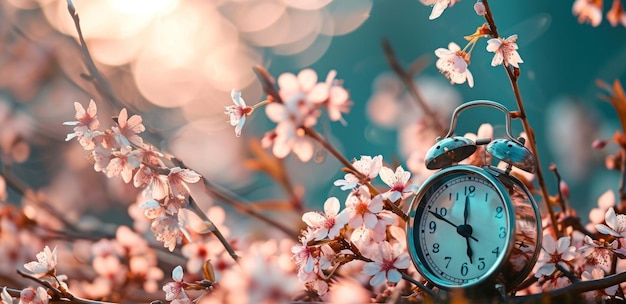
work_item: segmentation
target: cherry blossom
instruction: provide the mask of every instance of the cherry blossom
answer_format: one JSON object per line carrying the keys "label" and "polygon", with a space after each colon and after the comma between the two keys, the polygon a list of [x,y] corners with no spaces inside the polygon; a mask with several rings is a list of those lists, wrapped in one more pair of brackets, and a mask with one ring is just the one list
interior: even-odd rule
{"label": "cherry blossom", "polygon": [[26,264],[24,266],[27,270],[36,275],[46,275],[51,274],[52,276],[56,272],[57,258],[57,252],[56,247],[51,251],[49,247],[45,246],[44,250],[36,254],[37,261],[33,261]]}
{"label": "cherry blossom", "polygon": [[474,5],[474,9],[477,15],[482,16],[483,16],[486,14],[486,10],[485,5],[481,2],[483,1],[477,1]]}
{"label": "cherry blossom", "polygon": [[340,229],[344,227],[348,222],[349,218],[349,214],[345,210],[339,213],[340,205],[339,200],[335,197],[329,197],[324,204],[325,215],[318,212],[308,212],[303,215],[302,219],[312,230],[312,235],[316,241],[327,237],[333,239],[339,236]]}
{"label": "cherry blossom", "polygon": [[0,299],[2,304],[11,304],[13,303],[13,299],[7,290],[7,286],[3,287],[2,291],[0,295]]}
{"label": "cherry blossom", "polygon": [[434,6],[429,17],[430,21],[431,20],[438,18],[443,12],[446,8],[451,7],[458,1],[456,0],[419,0],[425,5],[430,5]]}
{"label": "cherry blossom", "polygon": [[177,217],[166,215],[157,218],[153,221],[151,225],[151,229],[154,234],[156,239],[164,244],[164,247],[168,248],[171,251],[173,251],[177,244],[182,238],[182,231],[178,221]]}
{"label": "cherry blossom", "polygon": [[97,108],[94,101],[90,100],[87,110],[79,103],[75,101],[74,105],[76,112],[75,117],[76,121],[63,122],[63,125],[69,125],[74,126],[74,133],[68,134],[65,140],[68,141],[74,138],[77,138],[79,142],[84,149],[89,150],[95,148],[95,143],[93,142],[93,138],[103,133],[97,130],[99,127],[99,122],[97,118]]}
{"label": "cherry blossom", "polygon": [[19,304],[47,304],[49,301],[49,297],[46,289],[40,286],[35,290],[31,287],[23,289],[20,293],[20,299]]}
{"label": "cherry blossom", "polygon": [[573,5],[572,11],[575,16],[578,16],[578,23],[590,23],[594,27],[598,27],[602,20],[602,0],[576,0]]}
{"label": "cherry blossom", "polygon": [[140,163],[141,155],[141,151],[137,150],[132,150],[125,146],[123,146],[120,151],[113,153],[111,158],[103,172],[106,173],[109,178],[120,175],[125,183],[129,183],[133,178],[133,173],[135,169],[139,167]]}
{"label": "cherry blossom", "polygon": [[518,47],[516,43],[517,39],[517,35],[512,35],[505,39],[499,38],[493,38],[488,40],[488,44],[486,48],[488,52],[494,52],[494,56],[491,63],[492,66],[496,66],[502,64],[508,67],[510,65],[519,68],[519,63],[524,63],[517,51]]}
{"label": "cherry blossom", "polygon": [[212,242],[191,242],[193,243],[188,243],[181,247],[181,251],[182,255],[187,258],[187,270],[192,273],[199,273],[205,261],[209,260],[212,255],[211,254],[219,245]]}
{"label": "cherry blossom", "polygon": [[374,276],[370,280],[370,285],[377,286],[387,281],[389,285],[394,285],[399,282],[402,277],[398,269],[405,269],[410,266],[410,262],[408,254],[402,250],[401,246],[397,243],[392,246],[387,241],[383,241],[378,246],[378,252],[371,257],[372,261],[363,266],[363,274]]}
{"label": "cherry blossom", "polygon": [[598,208],[592,208],[589,213],[589,217],[590,223],[585,227],[591,232],[596,232],[595,224],[600,224],[605,221],[605,215],[607,211],[615,206],[615,193],[611,190],[607,190],[599,197],[597,202]]}
{"label": "cherry blossom", "polygon": [[175,282],[170,282],[164,285],[162,289],[166,294],[165,299],[173,303],[184,304],[190,304],[191,301],[183,288],[188,284],[183,281],[183,268],[179,265],[173,269],[172,274],[172,278]]}
{"label": "cherry blossom", "polygon": [[309,246],[308,243],[312,239],[309,237],[300,237],[300,244],[296,244],[290,249],[293,254],[293,258],[296,264],[300,270],[306,273],[311,273],[314,269],[316,263],[316,259],[314,258],[313,254],[316,249],[314,246]]}
{"label": "cherry blossom", "polygon": [[556,243],[551,234],[544,234],[542,244],[542,249],[536,266],[535,277],[539,278],[544,275],[548,276],[552,274],[556,269],[557,264],[567,269],[567,264],[565,263],[574,259],[576,255],[576,249],[574,246],[570,246],[570,238],[565,236],[560,238]]}
{"label": "cherry blossom", "polygon": [[609,208],[605,215],[605,220],[606,224],[600,224],[594,225],[599,233],[611,235],[618,238],[626,237],[626,215],[620,214],[616,215],[614,208]]}
{"label": "cherry blossom", "polygon": [[[374,157],[363,155],[360,159],[353,162],[353,165],[357,170],[367,178],[364,182],[368,182],[374,180],[378,175],[382,166],[382,156],[378,155]],[[340,186],[341,190],[345,190],[352,189],[356,188],[361,182],[358,177],[351,173],[347,173],[344,177],[344,179],[336,180],[334,183],[335,186]]]}
{"label": "cherry blossom", "polygon": [[252,107],[247,106],[244,100],[241,96],[241,92],[236,91],[232,88],[231,94],[231,98],[234,104],[235,105],[227,106],[225,108],[225,114],[230,116],[230,122],[231,126],[235,126],[235,133],[238,138],[246,121],[246,117],[252,113],[253,109]]}
{"label": "cherry blossom", "polygon": [[187,183],[196,183],[201,180],[201,175],[192,170],[188,169],[184,169],[179,167],[173,167],[170,171],[167,178],[169,185],[171,195],[176,198],[180,199],[184,199],[189,192],[190,191]]}
{"label": "cherry blossom", "polygon": [[357,228],[361,226],[364,226],[369,229],[373,228],[376,224],[378,220],[376,214],[383,210],[383,199],[382,195],[377,195],[373,198],[372,198],[368,187],[362,186],[348,196],[345,204],[346,206],[345,210],[349,215],[349,220],[348,224],[353,228]]}
{"label": "cherry blossom", "polygon": [[406,171],[399,165],[396,169],[395,173],[391,169],[386,167],[382,167],[379,174],[382,181],[386,184],[392,188],[384,193],[384,197],[390,201],[395,202],[400,199],[408,196],[417,192],[418,188],[416,185],[409,183],[409,181],[411,174],[410,172]]}
{"label": "cherry blossom", "polygon": [[386,239],[387,226],[391,225],[397,220],[390,211],[386,210],[382,210],[376,214],[376,221],[372,228],[368,228],[364,225],[361,226],[355,229],[350,236],[350,240],[354,243],[361,248],[365,248],[374,243],[378,243]]}
{"label": "cherry blossom", "polygon": [[448,49],[444,48],[439,48],[434,52],[439,58],[436,63],[436,66],[445,77],[449,79],[451,84],[461,84],[467,82],[471,88],[474,84],[472,75],[468,68],[468,60],[469,55],[463,51],[461,49],[455,42],[449,42]]}
{"label": "cherry blossom", "polygon": [[611,9],[607,12],[607,16],[606,17],[610,24],[614,27],[618,25],[619,24],[626,27],[626,13],[620,0],[614,0]]}
{"label": "cherry blossom", "polygon": [[[611,296],[615,295],[617,290],[619,286],[618,285],[614,285],[606,288],[602,290],[597,290],[586,292],[585,296],[590,303],[597,303],[597,301],[607,296]],[[605,272],[601,268],[595,267],[591,272],[585,271],[581,275],[582,281],[597,280],[601,279],[605,277]]]}
{"label": "cherry blossom", "polygon": [[601,268],[606,272],[610,271],[612,257],[618,246],[618,241],[616,240],[609,242],[603,239],[598,240],[594,240],[590,237],[587,234],[584,238],[584,245],[576,250],[584,257],[585,257],[590,265],[595,265]]}
{"label": "cherry blossom", "polygon": [[314,151],[314,145],[312,140],[306,136],[303,129],[294,127],[292,123],[288,122],[285,122],[277,125],[272,142],[273,146],[272,151],[275,156],[279,158],[285,158],[291,151],[303,162],[307,162],[312,158]]}
{"label": "cherry blossom", "polygon": [[127,146],[134,145],[139,147],[143,146],[143,140],[138,134],[146,130],[142,122],[142,117],[138,115],[133,115],[129,118],[126,108],[123,108],[117,118],[117,127],[112,127],[116,140],[120,145]]}
{"label": "cherry blossom", "polygon": [[344,125],[345,123],[342,117],[342,113],[348,113],[352,104],[349,100],[349,95],[347,91],[335,81],[336,71],[331,70],[328,74],[325,82],[318,83],[310,90],[309,97],[313,103],[325,105],[328,112],[329,118],[333,121],[341,121]]}

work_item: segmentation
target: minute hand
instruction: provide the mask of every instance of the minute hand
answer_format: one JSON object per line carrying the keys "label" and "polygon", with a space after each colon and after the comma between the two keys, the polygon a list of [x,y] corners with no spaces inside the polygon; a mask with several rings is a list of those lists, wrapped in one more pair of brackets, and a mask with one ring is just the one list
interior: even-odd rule
{"label": "minute hand", "polygon": [[[439,214],[431,211],[427,211],[430,213],[436,217],[436,218],[445,222],[451,225],[456,228],[458,228],[458,225],[455,224],[450,221]],[[477,242],[478,242],[478,238],[477,240],[474,236],[470,236],[470,238],[471,238]]]}

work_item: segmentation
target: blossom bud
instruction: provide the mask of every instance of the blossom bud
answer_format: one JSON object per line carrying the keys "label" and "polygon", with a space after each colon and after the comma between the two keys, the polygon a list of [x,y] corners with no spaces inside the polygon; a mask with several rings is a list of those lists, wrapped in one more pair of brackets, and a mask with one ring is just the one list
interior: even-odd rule
{"label": "blossom bud", "polygon": [[474,4],[474,9],[477,15],[482,16],[486,14],[486,9],[482,1],[479,1]]}
{"label": "blossom bud", "polygon": [[566,182],[562,181],[561,181],[559,185],[560,191],[564,198],[569,198],[570,194],[570,190],[569,186]]}
{"label": "blossom bud", "polygon": [[597,149],[595,150],[600,150],[604,148],[606,146],[607,142],[605,140],[595,139],[592,144],[592,148]]}
{"label": "blossom bud", "polygon": [[23,303],[28,303],[32,302],[35,297],[35,291],[30,288],[24,288],[20,293],[20,302]]}

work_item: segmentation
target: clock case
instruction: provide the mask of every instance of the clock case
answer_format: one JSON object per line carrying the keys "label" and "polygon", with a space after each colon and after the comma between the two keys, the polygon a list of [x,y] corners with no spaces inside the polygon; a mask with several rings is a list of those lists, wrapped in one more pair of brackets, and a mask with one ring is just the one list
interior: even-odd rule
{"label": "clock case", "polygon": [[[409,210],[409,219],[407,223],[407,242],[411,259],[419,273],[434,285],[442,289],[464,289],[468,291],[493,292],[503,295],[515,292],[520,283],[529,276],[537,260],[541,247],[541,219],[538,206],[532,194],[520,180],[510,174],[513,166],[534,174],[535,166],[534,156],[523,144],[523,138],[515,139],[510,133],[510,112],[501,104],[486,100],[479,100],[466,103],[458,107],[453,114],[448,134],[429,150],[425,159],[426,167],[432,170],[441,169],[425,181],[411,203]],[[438,185],[459,174],[471,174],[478,175],[491,183],[496,189],[505,205],[509,225],[506,250],[483,276],[475,280],[459,284],[441,278],[431,270],[425,261],[417,238],[419,231],[416,216],[420,217],[424,210],[425,203],[433,193],[431,189],[436,189]],[[478,106],[485,106],[495,108],[506,114],[506,138],[498,139],[479,139],[475,142],[467,138],[453,135],[457,118],[463,110]],[[508,165],[504,170],[491,165],[480,166],[464,165],[457,164],[477,151],[477,145],[486,145],[486,153]]]}

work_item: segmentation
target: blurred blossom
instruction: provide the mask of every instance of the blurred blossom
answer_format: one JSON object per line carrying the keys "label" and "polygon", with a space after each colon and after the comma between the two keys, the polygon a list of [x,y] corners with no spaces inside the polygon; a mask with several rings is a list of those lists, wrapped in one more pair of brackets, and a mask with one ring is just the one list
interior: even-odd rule
{"label": "blurred blossom", "polygon": [[362,284],[353,278],[349,277],[343,277],[338,279],[336,283],[334,283],[328,293],[328,301],[331,303],[344,303],[348,304],[369,303],[372,301],[370,291],[364,288]]}
{"label": "blurred blossom", "polygon": [[606,17],[610,24],[614,27],[620,24],[625,27],[626,27],[626,11],[624,11],[624,8],[621,2],[621,0],[614,0],[611,9],[607,13]]}
{"label": "blurred blossom", "polygon": [[602,194],[598,199],[597,203],[598,207],[592,208],[589,214],[589,219],[590,223],[585,227],[591,232],[597,232],[596,227],[595,229],[596,224],[600,224],[604,222],[606,212],[611,209],[615,206],[616,199],[615,194],[612,190],[608,190]]}
{"label": "blurred blossom", "polygon": [[602,20],[602,0],[576,0],[573,5],[572,11],[574,15],[578,17],[578,23],[589,23],[595,27],[599,26]]}

